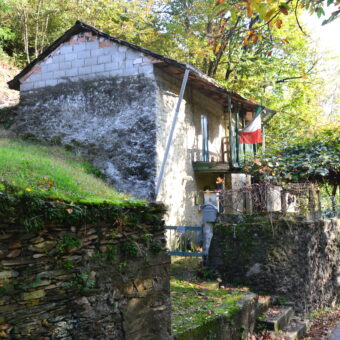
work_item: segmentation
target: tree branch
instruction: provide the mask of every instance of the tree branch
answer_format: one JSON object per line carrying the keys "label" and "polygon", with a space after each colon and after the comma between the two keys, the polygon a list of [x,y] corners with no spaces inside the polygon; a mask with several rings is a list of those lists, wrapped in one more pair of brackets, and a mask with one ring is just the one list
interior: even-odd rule
{"label": "tree branch", "polygon": [[306,36],[308,36],[304,31],[302,28],[302,26],[301,26],[297,15],[297,11],[298,5],[300,0],[297,0],[296,3],[295,10],[294,10],[296,21],[301,32]]}
{"label": "tree branch", "polygon": [[[305,78],[302,76],[295,76],[291,77],[288,77],[283,79],[277,80],[276,79],[275,83],[281,83],[291,80]],[[318,60],[316,60],[313,64],[307,71],[305,74],[309,74],[317,64],[318,62]]]}
{"label": "tree branch", "polygon": [[295,76],[293,77],[288,77],[283,79],[277,80],[276,79],[275,83],[281,83],[291,80],[304,78],[301,76]]}

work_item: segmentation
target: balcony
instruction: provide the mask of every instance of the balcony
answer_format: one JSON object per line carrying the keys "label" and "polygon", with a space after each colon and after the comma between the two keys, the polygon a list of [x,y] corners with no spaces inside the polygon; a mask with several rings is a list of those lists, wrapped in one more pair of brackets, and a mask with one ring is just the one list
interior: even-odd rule
{"label": "balcony", "polygon": [[200,173],[224,173],[230,170],[229,158],[230,150],[228,141],[226,136],[221,139],[221,149],[220,153],[213,152],[209,151],[204,151],[200,149],[191,149],[191,156],[193,168],[195,172]]}
{"label": "balcony", "polygon": [[223,173],[228,172],[231,170],[236,171],[242,168],[244,161],[247,156],[255,156],[256,152],[256,145],[247,145],[245,144],[239,145],[235,139],[232,149],[230,148],[229,137],[222,137],[221,140],[221,145],[219,153],[208,151],[204,151],[200,149],[191,149],[191,156],[193,168],[195,172],[208,173],[214,173],[218,172]]}

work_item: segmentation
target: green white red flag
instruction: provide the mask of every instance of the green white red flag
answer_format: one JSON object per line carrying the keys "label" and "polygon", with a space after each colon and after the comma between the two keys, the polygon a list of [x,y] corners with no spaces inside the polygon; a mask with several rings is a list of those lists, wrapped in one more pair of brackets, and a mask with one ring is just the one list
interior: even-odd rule
{"label": "green white red flag", "polygon": [[240,144],[253,144],[262,143],[261,120],[261,114],[259,114],[240,132],[239,136],[239,140]]}

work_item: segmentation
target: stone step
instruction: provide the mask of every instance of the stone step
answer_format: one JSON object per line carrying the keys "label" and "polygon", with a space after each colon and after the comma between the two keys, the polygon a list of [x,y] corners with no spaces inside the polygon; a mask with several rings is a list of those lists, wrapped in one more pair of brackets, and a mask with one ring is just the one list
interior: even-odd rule
{"label": "stone step", "polygon": [[280,306],[272,306],[264,313],[263,317],[259,318],[257,323],[259,327],[259,328],[263,328],[272,331],[277,332],[281,330],[287,326],[290,320],[293,316],[294,312],[292,307]]}
{"label": "stone step", "polygon": [[300,319],[294,318],[292,319],[291,319],[287,327],[283,328],[282,331],[284,332],[285,336],[285,340],[296,340],[300,339],[307,333],[308,327],[308,321],[304,319]]}
{"label": "stone step", "polygon": [[281,330],[277,332],[273,331],[269,332],[269,338],[272,340],[298,340],[302,338],[307,333],[308,325],[307,321],[293,318],[290,322],[288,326]]}
{"label": "stone step", "polygon": [[256,312],[256,317],[258,317],[262,315],[269,309],[272,304],[273,300],[272,296],[262,296],[260,295],[258,299],[258,304]]}

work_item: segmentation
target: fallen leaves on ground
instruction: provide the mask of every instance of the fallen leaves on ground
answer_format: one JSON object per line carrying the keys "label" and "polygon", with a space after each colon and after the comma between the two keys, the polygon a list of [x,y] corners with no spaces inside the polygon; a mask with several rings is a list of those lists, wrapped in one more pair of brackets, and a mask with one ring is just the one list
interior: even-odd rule
{"label": "fallen leaves on ground", "polygon": [[309,331],[306,335],[302,340],[327,340],[333,328],[339,325],[340,317],[340,306],[335,309],[331,311],[323,312],[314,317]]}

